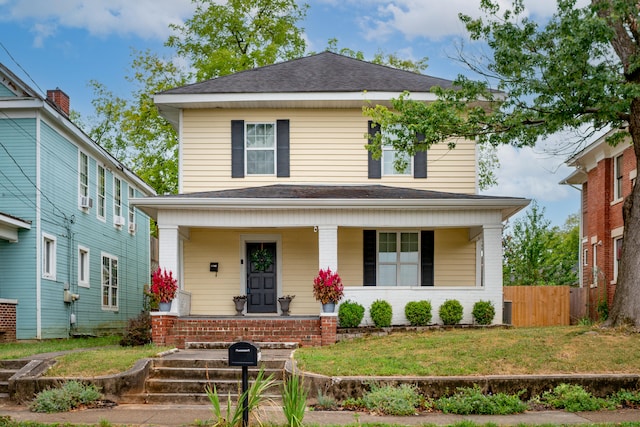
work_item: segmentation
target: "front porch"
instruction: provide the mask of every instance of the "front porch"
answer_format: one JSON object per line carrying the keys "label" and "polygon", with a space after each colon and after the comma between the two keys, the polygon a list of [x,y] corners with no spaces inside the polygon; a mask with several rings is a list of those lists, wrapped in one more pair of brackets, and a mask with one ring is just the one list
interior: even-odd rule
{"label": "front porch", "polygon": [[333,313],[323,313],[318,316],[190,316],[178,317],[176,313],[154,312],[152,316],[152,332],[154,345],[173,346],[182,349],[186,348],[189,343],[200,343],[248,341],[259,343],[295,343],[299,346],[318,346],[336,343],[337,323],[337,315]]}

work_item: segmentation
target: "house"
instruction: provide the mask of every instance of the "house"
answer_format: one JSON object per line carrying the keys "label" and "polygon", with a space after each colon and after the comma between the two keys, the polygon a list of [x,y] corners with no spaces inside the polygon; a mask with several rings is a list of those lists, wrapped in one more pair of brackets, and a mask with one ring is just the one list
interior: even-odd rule
{"label": "house", "polygon": [[[375,161],[366,149],[367,133],[378,131],[363,114],[362,106],[379,103],[387,104],[408,89],[413,98],[427,102],[436,99],[430,90],[435,85],[451,87],[450,81],[374,64],[327,52],[180,87],[157,94],[154,99],[159,111],[179,131],[179,195],[136,199],[133,203],[158,221],[161,266],[178,274],[181,291],[170,312],[154,315],[154,341],[182,346],[195,342],[246,339],[257,341],[295,341],[303,345],[318,345],[335,341],[335,314],[321,314],[320,303],[313,298],[312,282],[321,267],[339,272],[345,286],[345,300],[357,301],[367,308],[378,298],[393,304],[393,324],[405,324],[404,305],[410,300],[430,300],[434,308],[434,322],[439,322],[437,310],[446,299],[457,299],[464,305],[464,323],[472,323],[471,310],[477,300],[493,301],[498,324],[502,318],[502,222],[528,204],[527,199],[481,196],[477,194],[475,142],[459,140],[455,151],[442,144],[415,156],[403,172],[393,168],[394,151],[385,149],[381,159]],[[279,316],[278,296],[294,295],[289,316]],[[233,296],[248,295],[245,316],[235,317]],[[372,323],[367,311],[364,324]]]}
{"label": "house", "polygon": [[608,145],[606,139],[616,130],[612,130],[598,138],[566,162],[570,166],[575,168],[574,172],[560,183],[574,186],[581,191],[581,257],[580,286],[589,289],[587,304],[591,318],[597,319],[597,306],[605,303],[610,307],[613,301],[617,280],[618,264],[621,253],[623,230],[623,201],[631,192],[637,176],[637,167],[631,139],[627,138],[615,146]]}
{"label": "house", "polygon": [[46,98],[27,85],[7,68],[0,63],[0,339],[32,339],[61,338],[79,334],[97,334],[124,330],[127,320],[140,314],[143,304],[143,286],[150,281],[150,249],[149,216],[129,203],[131,198],[154,195],[155,191],[80,130],[69,118],[69,97],[59,89],[47,91]]}

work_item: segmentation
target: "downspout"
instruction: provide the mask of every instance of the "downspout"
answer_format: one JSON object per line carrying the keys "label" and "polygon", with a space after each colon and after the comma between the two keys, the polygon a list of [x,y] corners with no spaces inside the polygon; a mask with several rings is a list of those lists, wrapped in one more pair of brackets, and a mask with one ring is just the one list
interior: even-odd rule
{"label": "downspout", "polygon": [[580,192],[580,204],[579,227],[579,240],[578,263],[579,283],[579,287],[582,288],[584,283],[583,265],[582,258],[583,250],[582,246],[583,232],[583,206],[584,202],[583,197],[583,189],[565,181],[561,183],[571,187],[575,189]]}
{"label": "downspout", "polygon": [[40,193],[41,183],[41,129],[40,125],[41,118],[41,114],[38,110],[36,113],[36,151],[35,155],[36,159],[36,243],[36,329],[36,339],[41,339],[42,319],[41,313],[42,301],[41,302],[42,295],[41,284],[42,276],[42,246],[41,203],[41,197]]}

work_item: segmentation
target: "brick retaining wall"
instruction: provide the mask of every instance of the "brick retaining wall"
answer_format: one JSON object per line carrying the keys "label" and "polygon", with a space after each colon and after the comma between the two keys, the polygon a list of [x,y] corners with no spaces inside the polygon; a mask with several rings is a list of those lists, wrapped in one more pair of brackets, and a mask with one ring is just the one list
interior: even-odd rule
{"label": "brick retaining wall", "polygon": [[0,299],[0,342],[12,342],[16,341],[16,329],[17,317],[16,312],[17,300],[12,300]]}

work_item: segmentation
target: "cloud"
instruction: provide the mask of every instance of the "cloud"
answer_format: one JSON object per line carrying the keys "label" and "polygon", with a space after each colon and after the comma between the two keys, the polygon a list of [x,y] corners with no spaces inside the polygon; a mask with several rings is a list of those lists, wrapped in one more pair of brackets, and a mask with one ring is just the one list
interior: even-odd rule
{"label": "cloud", "polygon": [[114,34],[122,36],[135,36],[145,39],[166,39],[169,34],[168,24],[181,23],[183,19],[192,15],[194,8],[190,0],[83,0],[8,0],[4,1],[0,0],[0,14],[3,20],[21,21],[31,26],[35,45],[42,45],[44,40],[54,35],[57,28],[62,27],[86,30],[91,36],[104,37]]}

